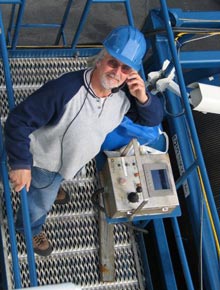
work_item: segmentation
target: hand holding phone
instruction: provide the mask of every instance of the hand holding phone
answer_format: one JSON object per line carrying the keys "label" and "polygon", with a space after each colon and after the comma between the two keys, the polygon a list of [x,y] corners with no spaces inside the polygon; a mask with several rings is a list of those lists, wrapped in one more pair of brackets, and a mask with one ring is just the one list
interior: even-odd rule
{"label": "hand holding phone", "polygon": [[136,71],[132,71],[128,76],[126,82],[128,86],[130,92],[132,96],[133,96],[141,103],[145,103],[148,99],[148,95],[147,97],[146,90],[144,81],[141,77]]}

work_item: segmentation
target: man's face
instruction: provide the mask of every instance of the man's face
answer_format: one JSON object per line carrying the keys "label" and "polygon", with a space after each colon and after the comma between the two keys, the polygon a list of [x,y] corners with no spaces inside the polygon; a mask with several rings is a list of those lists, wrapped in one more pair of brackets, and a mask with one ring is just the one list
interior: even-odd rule
{"label": "man's face", "polygon": [[123,83],[125,82],[128,76],[132,71],[132,68],[122,63],[108,54],[106,54],[102,60],[97,64],[97,68],[99,71],[100,78],[101,84],[104,88],[108,90],[113,88],[118,87]]}

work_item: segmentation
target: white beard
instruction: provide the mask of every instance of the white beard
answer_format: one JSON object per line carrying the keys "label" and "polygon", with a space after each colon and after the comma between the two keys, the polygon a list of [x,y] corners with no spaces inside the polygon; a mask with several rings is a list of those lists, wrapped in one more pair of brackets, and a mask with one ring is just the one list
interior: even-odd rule
{"label": "white beard", "polygon": [[[101,83],[104,89],[109,90],[110,90],[118,86],[119,86],[120,81],[118,77],[117,79],[114,75],[111,76],[115,79],[113,79],[106,77],[106,75],[102,75],[101,78]],[[115,81],[115,80],[119,83],[117,85]]]}

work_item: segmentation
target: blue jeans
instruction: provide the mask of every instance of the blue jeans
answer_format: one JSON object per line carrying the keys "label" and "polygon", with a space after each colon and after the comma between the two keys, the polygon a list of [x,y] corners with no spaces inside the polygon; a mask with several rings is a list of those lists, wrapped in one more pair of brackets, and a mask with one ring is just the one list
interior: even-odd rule
{"label": "blue jeans", "polygon": [[[32,167],[32,176],[31,185],[29,191],[27,194],[28,203],[29,207],[32,236],[34,236],[40,233],[42,229],[42,227],[45,222],[47,214],[50,210],[55,200],[61,183],[63,179],[61,175],[56,172],[52,172],[36,167]],[[16,226],[16,230],[23,233],[22,209],[20,205],[17,215]]]}

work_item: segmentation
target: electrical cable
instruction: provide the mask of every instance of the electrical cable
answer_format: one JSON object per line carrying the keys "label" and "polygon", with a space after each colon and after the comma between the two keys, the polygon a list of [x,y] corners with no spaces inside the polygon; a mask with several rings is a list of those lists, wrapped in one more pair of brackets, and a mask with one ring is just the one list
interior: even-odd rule
{"label": "electrical cable", "polygon": [[75,120],[78,116],[82,110],[87,99],[88,98],[89,90],[91,82],[91,76],[90,80],[86,94],[86,95],[81,106],[79,110],[74,117],[70,122],[66,128],[61,139],[61,151],[60,166],[57,171],[53,178],[52,179],[50,183],[42,187],[36,187],[32,185],[35,189],[44,189],[49,187],[54,181],[57,175],[61,169],[63,165],[63,152],[64,152],[63,148],[63,144],[65,136],[70,127]]}
{"label": "electrical cable", "polygon": [[[213,237],[215,241],[216,249],[219,258],[220,256],[220,243],[216,230],[214,221],[209,203],[205,187],[203,181],[201,172],[199,167],[197,167],[198,177],[199,179],[202,192],[201,199],[201,210],[200,208],[201,214],[200,219],[201,223],[200,228],[200,286],[201,290],[203,289],[203,281],[202,279],[203,275],[202,271],[203,271],[202,257],[203,253],[202,251],[203,243],[202,245],[203,231],[203,224],[204,208],[205,204],[206,206],[210,223],[213,234]],[[213,32],[211,33],[210,31],[209,35],[207,35],[202,37],[192,38],[194,39],[184,41],[178,48],[178,56],[179,54],[182,46],[191,42],[197,41],[206,38],[214,36],[220,34],[220,33]],[[192,140],[191,136],[190,136],[189,137],[191,141],[191,144],[194,156],[196,157],[196,154],[194,146]],[[177,36],[176,40],[179,45],[178,37]],[[190,135],[190,132],[189,127],[188,129],[189,135]],[[178,36],[180,37],[184,35],[183,34]],[[199,31],[200,33],[201,35],[201,31]],[[204,35],[204,30],[203,33]]]}
{"label": "electrical cable", "polygon": [[[201,194],[201,200],[200,213],[201,211],[200,220],[200,233],[199,262],[199,267],[200,289],[203,290],[203,230],[204,210],[205,205],[206,207],[212,231],[218,257],[220,257],[220,243],[215,226],[214,217],[213,219],[212,213],[208,199],[207,194],[200,169],[201,168],[197,167],[197,171],[200,184],[202,193]],[[176,40],[177,44],[179,44],[178,49],[178,56],[182,47],[186,44],[196,41],[215,36],[220,34],[220,33],[215,31],[216,32],[211,32],[207,35],[201,37],[197,37],[189,40],[187,40],[182,43],[179,42],[178,38],[185,35],[186,34],[184,34],[177,36],[175,40]],[[196,154],[194,146],[192,140],[191,136],[190,136],[191,144],[194,156],[196,157]],[[188,127],[188,131],[190,135],[190,132],[189,128]],[[198,33],[196,34],[202,34],[200,33],[202,32]],[[201,33],[204,34],[205,32]]]}
{"label": "electrical cable", "polygon": [[[218,28],[211,28],[213,29],[207,28],[187,27],[181,28],[175,27],[172,28],[172,29],[174,33],[180,33],[180,37],[181,36],[184,34],[209,34],[220,35],[220,29]],[[145,33],[144,33],[146,37],[153,36],[159,34],[167,34],[167,31],[163,28],[157,28],[159,29],[145,31]]]}
{"label": "electrical cable", "polygon": [[[205,31],[198,29],[196,29],[196,33],[198,33],[198,32],[203,34],[208,32],[209,34],[202,37],[199,37],[184,41],[183,43],[180,43],[178,39],[179,38],[189,33],[185,32],[181,31],[181,32],[175,39],[177,44],[178,44],[177,48],[178,52],[178,57],[180,52],[180,51],[182,47],[186,44],[196,41],[211,37],[215,36],[216,35],[220,35],[220,30],[218,29],[219,32],[218,33],[214,32],[210,32],[209,30]],[[183,111],[179,113],[175,114],[172,113],[167,110],[167,103],[165,94],[162,91],[161,94],[163,96],[164,102],[164,110],[166,114],[170,116],[175,118],[178,117],[182,116],[185,112],[185,110],[183,106]],[[190,31],[190,29],[187,29],[187,31]],[[182,98],[181,101],[182,103]]]}
{"label": "electrical cable", "polygon": [[[52,179],[50,183],[42,187],[36,187],[32,185],[34,188],[39,189],[44,189],[49,187],[54,181],[57,175],[61,169],[63,165],[63,152],[64,152],[63,148],[63,144],[65,136],[70,127],[75,120],[78,116],[82,110],[86,101],[88,97],[89,91],[91,85],[92,75],[91,76],[89,81],[88,88],[86,94],[86,95],[81,106],[79,110],[74,117],[70,122],[66,128],[61,139],[61,153],[60,166],[57,171],[53,178]],[[124,82],[121,86],[114,88],[111,91],[111,93],[116,93],[126,85],[126,82]],[[80,168],[79,172],[81,170]],[[106,99],[105,100],[106,102]]]}
{"label": "electrical cable", "polygon": [[[204,183],[202,177],[201,171],[199,166],[198,165],[197,170],[198,176],[201,188],[201,195],[200,199],[201,203],[200,208],[201,215],[200,216],[200,234],[199,249],[200,257],[199,255],[200,261],[199,259],[200,265],[199,264],[200,274],[200,289],[203,290],[203,240],[203,233],[204,213],[204,206],[206,206],[207,211],[213,235],[213,238],[215,242],[217,255],[220,257],[220,243],[218,235],[215,227],[215,223],[212,214],[208,199],[207,194]],[[192,151],[195,158],[197,157],[194,145],[192,141],[192,138],[189,129],[187,125],[187,131],[189,135],[189,137],[190,143],[192,147]]]}
{"label": "electrical cable", "polygon": [[200,257],[199,265],[200,267],[199,271],[200,279],[200,289],[203,290],[203,258],[202,260],[203,254],[202,250],[203,248],[203,227],[204,211],[204,200],[202,196],[201,198],[201,210],[200,208],[201,213],[201,217],[200,232],[200,245],[199,249]]}
{"label": "electrical cable", "polygon": [[[176,114],[174,114],[168,111],[167,107],[167,103],[165,94],[162,92],[161,93],[161,94],[164,100],[164,109],[165,113],[171,117],[175,118],[178,117],[179,117],[185,114],[185,111],[184,106],[182,112],[180,112]],[[182,99],[180,97],[180,99],[182,103]]]}
{"label": "electrical cable", "polygon": [[179,42],[178,38],[175,38],[176,42],[178,45],[178,49],[179,49],[185,45],[186,44],[196,41],[205,39],[211,37],[215,36],[217,34],[208,34],[210,35],[206,35],[202,37],[192,38],[194,39],[187,40],[182,43]]}
{"label": "electrical cable", "polygon": [[[204,209],[204,205],[206,205],[211,226],[216,246],[216,250],[219,258],[220,256],[220,243],[215,227],[214,221],[212,215],[211,209],[209,204],[206,191],[203,182],[202,177],[199,166],[197,170],[203,195],[201,195],[201,207],[200,212],[201,210],[200,223],[201,221],[200,228],[200,289],[202,290],[203,288],[203,265],[202,260],[203,262],[202,254],[203,256],[203,249],[202,251],[203,246],[202,242],[203,234],[203,221]],[[183,29],[179,30],[174,28],[173,31],[176,32],[181,32],[175,37],[176,42],[178,45],[177,50],[178,48],[178,56],[182,47],[186,44],[196,41],[215,36],[220,35],[220,29],[211,29],[213,30],[207,29],[191,29],[193,28]],[[185,41],[181,43],[180,44],[179,39],[188,34],[209,34],[207,35],[198,37],[188,40]],[[149,34],[167,33],[161,29],[162,30],[152,31],[145,34],[151,35]],[[194,154],[195,156],[195,150],[193,146],[192,142],[191,142]]]}
{"label": "electrical cable", "polygon": [[[188,43],[206,38],[214,36],[218,34],[220,34],[220,29],[216,29],[214,30],[219,32],[218,33],[214,32],[210,32],[210,30],[209,29],[205,30],[197,29],[193,31],[198,34],[199,33],[203,33],[203,34],[208,32],[210,34],[203,37],[200,37],[185,41],[178,47],[178,56],[181,48],[181,46],[182,46]],[[164,99],[164,105],[165,103],[164,109],[167,114],[173,117],[178,117],[185,113],[184,112],[185,111],[183,108],[183,112],[177,114],[176,115],[171,113],[167,111],[166,106],[166,99],[164,94],[162,92],[162,95]],[[181,34],[176,37],[176,40],[180,37],[187,34],[190,30],[191,33],[193,30],[189,28],[190,29],[181,30]],[[219,250],[219,244],[216,238],[216,234],[213,228],[215,239],[216,241],[218,254],[220,253]],[[199,172],[200,181],[202,184],[201,173],[200,175],[200,170],[198,170]],[[202,186],[204,194],[205,194],[204,187],[205,186]],[[208,211],[210,215],[210,210],[208,205]],[[176,31],[178,30],[174,29],[172,30]],[[214,226],[212,221],[212,227]],[[207,197],[206,199],[205,198],[207,204]],[[162,31],[160,30],[159,30],[160,32]]]}

